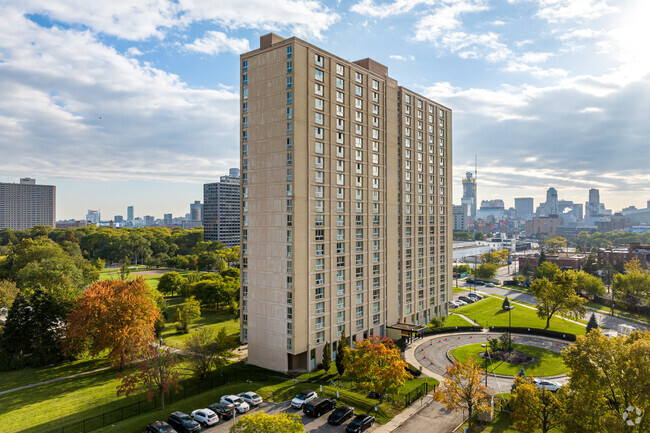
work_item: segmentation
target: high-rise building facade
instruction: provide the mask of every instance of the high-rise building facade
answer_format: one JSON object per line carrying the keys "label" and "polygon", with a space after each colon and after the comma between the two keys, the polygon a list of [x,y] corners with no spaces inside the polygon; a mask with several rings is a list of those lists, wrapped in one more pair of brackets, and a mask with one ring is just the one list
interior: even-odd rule
{"label": "high-rise building facade", "polygon": [[534,214],[534,199],[530,197],[523,197],[514,199],[516,216],[521,219],[531,219]]}
{"label": "high-rise building facade", "polygon": [[467,210],[465,205],[452,205],[453,225],[453,232],[464,232],[468,230],[467,214]]}
{"label": "high-rise building facade", "polygon": [[99,210],[90,210],[90,208],[87,212],[86,217],[86,221],[93,224],[99,224],[101,220],[101,211]]}
{"label": "high-rise building facade", "polygon": [[587,214],[588,217],[598,217],[600,214],[600,203],[599,190],[593,188],[589,190],[589,198],[586,204]]}
{"label": "high-rise building facade", "polygon": [[19,183],[0,183],[0,229],[7,228],[15,230],[22,230],[41,225],[55,227],[56,215],[56,187],[52,185],[37,185],[35,179],[27,178],[21,178]]}
{"label": "high-rise building facade", "polygon": [[134,221],[134,207],[132,206],[128,206],[127,209],[127,220],[130,224],[131,223]]}
{"label": "high-rise building facade", "polygon": [[204,184],[203,216],[204,238],[205,241],[220,241],[228,247],[232,247],[240,245],[240,232],[241,216],[240,212],[241,196],[241,190],[239,174],[239,169],[235,172],[232,168],[230,174],[237,174],[237,176],[221,176],[220,182]]}
{"label": "high-rise building facade", "polygon": [[250,363],[281,371],[302,371],[316,368],[326,344],[334,345],[343,332],[355,342],[371,335],[386,335],[395,324],[425,325],[433,316],[447,313],[447,297],[451,295],[451,110],[399,85],[389,75],[386,67],[368,58],[352,63],[297,38],[284,39],[271,33],[261,37],[259,49],[241,55],[241,339],[248,342]]}
{"label": "high-rise building facade", "polygon": [[466,172],[466,177],[462,179],[463,195],[461,199],[461,204],[464,205],[469,212],[469,216],[473,218],[476,217],[477,207],[477,188],[476,179],[471,172]]}

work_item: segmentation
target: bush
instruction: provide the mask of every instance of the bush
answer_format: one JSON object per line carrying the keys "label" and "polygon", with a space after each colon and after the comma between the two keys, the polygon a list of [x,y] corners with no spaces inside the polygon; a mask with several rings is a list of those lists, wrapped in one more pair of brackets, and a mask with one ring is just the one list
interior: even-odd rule
{"label": "bush", "polygon": [[564,340],[573,342],[577,339],[575,334],[561,332],[538,328],[534,328],[514,327],[510,328],[505,326],[491,326],[488,330],[495,332],[507,332],[511,329],[512,333],[519,334],[523,334],[534,335]]}
{"label": "bush", "polygon": [[442,328],[444,325],[446,321],[447,316],[434,316],[431,320],[430,322],[432,326],[432,328]]}
{"label": "bush", "polygon": [[434,329],[429,329],[424,331],[421,335],[433,335],[446,333],[457,332],[480,332],[483,328],[480,326],[455,326],[451,327],[445,327]]}
{"label": "bush", "polygon": [[416,367],[409,363],[407,363],[406,370],[414,377],[418,377],[421,375],[421,371]]}

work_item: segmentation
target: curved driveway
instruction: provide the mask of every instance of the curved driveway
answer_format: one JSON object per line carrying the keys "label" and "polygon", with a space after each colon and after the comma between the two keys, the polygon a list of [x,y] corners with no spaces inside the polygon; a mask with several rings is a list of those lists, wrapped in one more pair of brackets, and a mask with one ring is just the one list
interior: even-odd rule
{"label": "curved driveway", "polygon": [[[447,352],[452,349],[470,344],[481,343],[486,343],[489,337],[499,337],[501,333],[456,333],[431,336],[415,343],[408,349],[407,358],[411,358],[410,363],[414,360],[423,367],[423,373],[441,379],[445,375],[447,366],[451,364],[447,356]],[[515,343],[539,347],[559,352],[569,344],[566,342],[533,336],[513,334]],[[488,379],[488,386],[499,392],[509,392],[513,382],[512,378],[501,377],[490,375]],[[552,379],[561,383],[566,383],[566,376],[562,375]]]}

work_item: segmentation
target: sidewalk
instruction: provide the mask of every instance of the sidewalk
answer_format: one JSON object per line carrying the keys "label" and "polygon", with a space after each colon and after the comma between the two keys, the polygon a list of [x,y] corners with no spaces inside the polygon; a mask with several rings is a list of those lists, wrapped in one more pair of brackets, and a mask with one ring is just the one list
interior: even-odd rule
{"label": "sidewalk", "polygon": [[372,432],[379,433],[389,433],[394,431],[416,414],[430,405],[434,401],[431,392],[420,399],[416,401],[400,413],[393,418],[387,423],[379,427]]}

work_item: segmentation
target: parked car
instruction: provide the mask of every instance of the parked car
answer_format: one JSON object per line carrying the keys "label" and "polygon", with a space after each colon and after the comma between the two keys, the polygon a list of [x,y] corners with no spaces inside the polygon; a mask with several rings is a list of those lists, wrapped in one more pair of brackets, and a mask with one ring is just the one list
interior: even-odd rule
{"label": "parked car", "polygon": [[484,285],[487,287],[495,287],[494,283],[489,282]]}
{"label": "parked car", "polygon": [[469,293],[467,296],[467,297],[472,298],[476,300],[480,300],[484,298],[483,296],[477,293]]}
{"label": "parked car", "polygon": [[223,420],[231,419],[234,415],[236,410],[235,405],[231,404],[223,403],[215,403],[208,406],[208,408],[215,412],[219,417]]}
{"label": "parked car", "polygon": [[460,296],[458,299],[466,303],[467,304],[473,303],[477,300],[471,298],[467,296]]}
{"label": "parked car", "polygon": [[539,379],[535,378],[534,381],[536,387],[541,389],[545,389],[552,392],[556,392],[558,390],[562,387],[562,384],[555,382],[542,379]]}
{"label": "parked car", "polygon": [[464,306],[469,304],[459,299],[458,299],[454,301],[458,306]]}
{"label": "parked car", "polygon": [[319,417],[324,414],[332,410],[336,407],[336,399],[330,398],[318,397],[304,404],[303,408],[303,412],[307,415],[313,417]]}
{"label": "parked car", "polygon": [[375,417],[368,415],[357,415],[347,426],[345,431],[348,433],[359,433],[367,430],[373,425],[375,421]]}
{"label": "parked car", "polygon": [[197,433],[201,431],[201,427],[199,423],[193,420],[188,414],[178,411],[171,414],[167,422],[179,433]]}
{"label": "parked car", "polygon": [[163,421],[156,421],[151,423],[146,426],[146,433],[177,433],[169,424]]}
{"label": "parked car", "polygon": [[485,285],[485,282],[478,280],[476,280],[475,284],[478,285]]}
{"label": "parked car", "polygon": [[341,424],[354,416],[354,408],[349,406],[338,406],[332,413],[328,418],[328,424],[337,426]]}
{"label": "parked car", "polygon": [[202,425],[202,427],[211,426],[215,424],[219,421],[218,415],[213,411],[207,408],[203,408],[205,409],[200,409],[194,410],[191,414],[192,419]]}
{"label": "parked car", "polygon": [[318,397],[316,392],[308,389],[298,394],[291,402],[291,407],[298,409],[303,409],[304,404]]}
{"label": "parked car", "polygon": [[466,278],[466,284],[473,284],[475,283],[474,279],[472,279],[468,278],[467,280]]}
{"label": "parked car", "polygon": [[463,305],[457,301],[453,300],[449,302],[450,307],[455,308],[457,308]]}
{"label": "parked car", "polygon": [[245,402],[252,406],[256,406],[260,405],[263,401],[263,400],[259,395],[254,392],[243,392],[236,395],[245,401]]}
{"label": "parked car", "polygon": [[223,403],[230,404],[234,405],[238,413],[244,413],[248,411],[250,407],[244,400],[239,397],[235,395],[225,395],[227,396],[222,396],[220,402]]}

